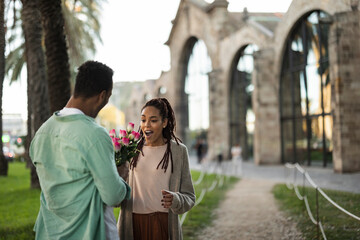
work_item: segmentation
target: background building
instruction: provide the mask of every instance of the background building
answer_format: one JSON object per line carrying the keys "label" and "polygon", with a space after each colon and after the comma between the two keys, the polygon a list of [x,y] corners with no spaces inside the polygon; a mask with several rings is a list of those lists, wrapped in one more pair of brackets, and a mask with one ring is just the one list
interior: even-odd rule
{"label": "background building", "polygon": [[302,164],[330,166],[337,172],[347,172],[360,171],[360,131],[356,124],[360,121],[360,67],[360,15],[358,9],[358,0],[294,0],[286,13],[251,13],[245,10],[240,13],[228,12],[227,7],[229,3],[225,0],[216,0],[210,4],[201,0],[181,0],[167,44],[171,53],[171,70],[162,73],[159,79],[147,81],[133,88],[126,114],[126,121],[138,122],[141,107],[148,98],[163,96],[167,97],[174,107],[177,118],[177,133],[190,148],[194,139],[200,136],[205,138],[208,146],[207,158],[213,160],[220,156],[229,159],[231,147],[240,143],[244,159],[253,159],[256,164],[278,164],[286,162],[298,162]]}

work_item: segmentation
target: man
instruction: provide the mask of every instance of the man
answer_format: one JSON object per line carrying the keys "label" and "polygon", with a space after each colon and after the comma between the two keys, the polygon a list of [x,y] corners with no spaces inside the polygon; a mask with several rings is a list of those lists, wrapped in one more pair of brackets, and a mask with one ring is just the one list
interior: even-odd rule
{"label": "man", "polygon": [[94,120],[98,113],[107,103],[112,92],[113,81],[112,83],[113,70],[104,64],[89,60],[79,67],[74,92],[64,109],[53,114],[38,130],[30,146],[30,156],[36,168],[42,191],[40,197],[40,210],[34,228],[37,239],[105,239],[117,233],[115,222],[113,226],[105,225],[104,204],[111,206],[118,205],[125,198],[130,199],[130,188],[119,175],[115,166],[113,144],[106,130],[97,124]]}

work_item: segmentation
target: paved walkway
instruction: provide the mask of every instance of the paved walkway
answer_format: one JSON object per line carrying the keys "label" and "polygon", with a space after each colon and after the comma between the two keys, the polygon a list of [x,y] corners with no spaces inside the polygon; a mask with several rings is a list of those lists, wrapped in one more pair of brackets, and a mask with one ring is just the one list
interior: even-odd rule
{"label": "paved walkway", "polygon": [[233,189],[228,191],[225,199],[215,211],[215,218],[211,225],[203,230],[199,235],[198,240],[252,240],[256,239],[277,240],[298,240],[303,239],[300,232],[296,229],[296,224],[284,215],[278,208],[272,195],[271,190],[275,183],[267,180],[243,179],[236,184]]}
{"label": "paved walkway", "polygon": [[[346,191],[356,193],[360,193],[360,173],[343,174],[335,173],[332,168],[312,167],[302,166],[303,169],[307,171],[309,175],[315,184],[324,190],[328,189]],[[290,170],[283,165],[256,165],[252,162],[245,161],[239,166],[239,170],[235,173],[230,161],[224,161],[224,165],[227,173],[246,179],[265,179],[280,183],[285,183],[291,180],[293,183],[294,175],[294,169]],[[196,159],[191,156],[190,161],[191,168],[200,170],[207,165],[206,163],[202,166],[196,163]],[[302,175],[297,170],[296,181],[297,185],[302,185],[303,181]],[[305,180],[306,185],[310,184]]]}

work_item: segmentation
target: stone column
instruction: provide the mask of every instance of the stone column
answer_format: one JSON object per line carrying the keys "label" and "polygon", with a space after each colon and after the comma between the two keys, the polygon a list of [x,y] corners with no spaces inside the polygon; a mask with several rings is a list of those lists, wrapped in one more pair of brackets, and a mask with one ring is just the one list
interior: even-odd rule
{"label": "stone column", "polygon": [[279,79],[274,73],[274,51],[271,49],[265,49],[254,53],[254,64],[253,81],[254,85],[253,100],[253,105],[255,116],[254,150],[254,160],[256,164],[280,164],[281,160],[281,149],[280,126],[279,95]]}
{"label": "stone column", "polygon": [[334,171],[342,173],[360,171],[360,130],[359,126],[360,120],[360,82],[359,78],[360,74],[360,42],[359,13],[356,9],[355,11],[336,14],[334,17],[334,22],[331,28],[329,42],[330,70],[332,92],[332,96],[331,100],[332,104],[333,120],[333,157]]}
{"label": "stone column", "polygon": [[229,140],[228,117],[228,109],[226,89],[225,82],[223,79],[223,71],[216,69],[209,74],[209,116],[210,120],[208,134],[208,156],[210,160],[217,160],[219,155],[222,155],[224,161],[229,158],[228,150],[229,148]]}

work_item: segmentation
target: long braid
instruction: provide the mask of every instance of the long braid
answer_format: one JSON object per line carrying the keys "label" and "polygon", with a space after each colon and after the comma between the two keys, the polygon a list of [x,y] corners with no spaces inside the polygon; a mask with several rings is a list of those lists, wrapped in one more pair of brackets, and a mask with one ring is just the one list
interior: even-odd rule
{"label": "long braid", "polygon": [[140,136],[140,140],[137,147],[137,150],[139,150],[139,153],[135,155],[132,159],[130,163],[130,169],[134,169],[136,167],[140,152],[144,157],[144,155],[142,149],[144,145],[145,141],[145,139],[143,135],[143,133],[139,128]]}
{"label": "long braid", "polygon": [[[163,120],[167,117],[168,121],[167,126],[163,130],[162,135],[166,140],[167,147],[164,155],[162,159],[158,164],[157,169],[161,166],[161,170],[163,168],[165,173],[167,169],[169,164],[169,157],[171,161],[171,170],[173,173],[173,160],[171,148],[171,140],[173,139],[179,146],[179,142],[183,142],[175,135],[176,125],[175,114],[170,104],[166,98],[156,98],[148,101],[141,110],[149,106],[152,106],[158,109]],[[142,149],[144,145],[145,141],[142,131],[141,132],[141,139],[138,145],[137,149],[143,154]],[[130,164],[130,168],[135,168],[137,164],[138,158],[140,153],[133,158]]]}

